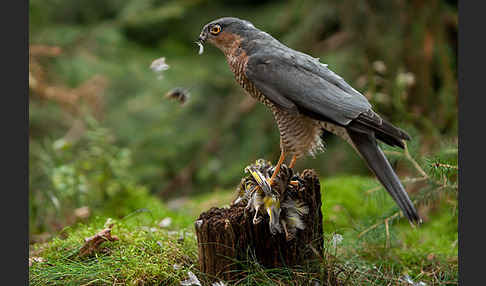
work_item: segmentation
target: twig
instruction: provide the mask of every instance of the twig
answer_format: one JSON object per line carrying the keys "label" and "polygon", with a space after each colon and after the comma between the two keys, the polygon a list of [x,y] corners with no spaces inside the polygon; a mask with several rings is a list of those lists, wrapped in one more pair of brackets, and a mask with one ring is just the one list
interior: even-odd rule
{"label": "twig", "polygon": [[360,233],[359,235],[358,233],[358,238],[359,238],[371,230],[375,228],[384,223],[385,223],[385,220],[393,219],[393,218],[397,217],[400,213],[400,211],[397,212],[389,217],[384,220],[377,223],[376,223]]}
{"label": "twig", "polygon": [[409,152],[408,145],[405,143],[404,153],[406,158],[412,163],[417,170],[421,173],[422,177],[426,178],[430,178],[429,177],[426,173],[420,166],[416,161],[410,154]]}
{"label": "twig", "polygon": [[[446,181],[442,182],[435,180],[431,179],[430,177],[422,168],[417,162],[411,155],[409,152],[408,145],[405,143],[404,153],[403,154],[399,152],[393,151],[384,151],[388,154],[400,155],[404,155],[406,159],[410,161],[417,171],[421,174],[421,178],[417,179],[424,180],[430,180],[438,185],[444,186],[446,183]],[[438,163],[433,164],[436,166],[442,166],[447,168],[451,168],[458,169],[458,167],[456,166],[446,164]]]}
{"label": "twig", "polygon": [[404,153],[397,151],[384,150],[384,153],[388,155],[403,156],[404,154]]}
{"label": "twig", "polygon": [[[357,236],[358,238],[362,236],[366,233],[384,223],[387,224],[388,224],[388,220],[390,220],[398,216],[401,212],[402,211],[397,211],[397,212],[381,221],[376,223],[363,231]],[[418,201],[414,200],[413,203],[416,204],[417,202]],[[439,189],[444,187],[443,186],[439,188]],[[387,235],[389,236],[389,232]],[[411,225],[413,226],[412,222]],[[387,228],[387,225],[386,226]]]}
{"label": "twig", "polygon": [[366,194],[370,194],[379,190],[382,189],[382,186],[377,186],[373,188],[366,191]]}
{"label": "twig", "polygon": [[[409,178],[402,180],[402,183],[406,184],[407,183],[414,183],[426,180],[429,178],[421,177],[417,177],[415,178]],[[383,188],[383,186],[379,185],[379,186],[372,188],[366,191],[366,194],[370,194],[379,190]]]}
{"label": "twig", "polygon": [[389,219],[388,218],[384,220],[385,222],[386,239],[386,243],[385,247],[388,248],[390,247],[390,237],[389,228],[388,221]]}
{"label": "twig", "polygon": [[313,251],[315,255],[319,257],[319,258],[324,264],[325,260],[324,259],[320,254],[312,245],[313,244],[308,244],[309,248]]}

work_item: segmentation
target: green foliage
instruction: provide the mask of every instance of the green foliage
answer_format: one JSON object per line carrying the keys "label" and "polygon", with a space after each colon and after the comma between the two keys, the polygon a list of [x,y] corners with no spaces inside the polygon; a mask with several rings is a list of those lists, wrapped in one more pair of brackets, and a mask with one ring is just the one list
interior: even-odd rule
{"label": "green foliage", "polygon": [[[88,129],[83,137],[77,142],[71,142],[63,138],[56,140],[47,140],[41,145],[34,141],[30,148],[30,198],[29,202],[30,212],[30,232],[36,232],[50,230],[64,224],[72,218],[74,209],[84,206],[88,206],[95,210],[103,209],[105,203],[113,198],[126,197],[121,194],[126,193],[142,193],[147,191],[136,183],[129,170],[131,163],[131,152],[125,148],[120,148],[112,144],[112,138],[107,129],[101,128],[95,120],[91,119],[87,121]],[[123,213],[135,210],[129,208],[117,210]]]}
{"label": "green foliage", "polygon": [[115,18],[122,9],[127,1],[121,0],[87,0],[82,2],[70,0],[34,0],[29,2],[30,14],[35,22],[41,19],[47,22],[74,24],[89,24],[109,19]]}

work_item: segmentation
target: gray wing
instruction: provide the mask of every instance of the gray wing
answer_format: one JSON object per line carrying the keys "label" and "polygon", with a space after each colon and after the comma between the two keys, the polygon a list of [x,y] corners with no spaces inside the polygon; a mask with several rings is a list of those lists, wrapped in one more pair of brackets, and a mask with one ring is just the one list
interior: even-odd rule
{"label": "gray wing", "polygon": [[258,53],[250,56],[248,60],[245,73],[248,79],[272,102],[282,108],[289,110],[299,109],[331,120],[342,125],[346,125],[362,113],[371,109],[371,105],[365,97],[347,84],[344,80],[315,59],[302,53],[274,50],[273,52]]}

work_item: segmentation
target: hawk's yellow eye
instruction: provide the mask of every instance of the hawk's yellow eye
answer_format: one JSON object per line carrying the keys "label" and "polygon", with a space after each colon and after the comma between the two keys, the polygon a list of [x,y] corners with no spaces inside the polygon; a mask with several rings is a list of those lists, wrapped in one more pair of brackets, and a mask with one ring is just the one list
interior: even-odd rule
{"label": "hawk's yellow eye", "polygon": [[221,28],[219,25],[215,25],[210,28],[210,33],[214,35],[217,35],[219,32],[220,34]]}

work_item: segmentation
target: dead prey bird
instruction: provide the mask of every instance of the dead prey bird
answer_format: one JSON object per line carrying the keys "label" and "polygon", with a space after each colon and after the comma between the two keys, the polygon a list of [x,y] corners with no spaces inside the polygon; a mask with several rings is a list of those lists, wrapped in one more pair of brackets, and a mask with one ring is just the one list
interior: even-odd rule
{"label": "dead prey bird", "polygon": [[406,191],[377,143],[377,139],[391,146],[405,147],[404,140],[411,139],[407,133],[381,118],[372,108],[366,97],[353,88],[318,59],[292,49],[284,45],[267,33],[258,29],[250,22],[236,18],[227,17],[214,20],[203,27],[199,37],[200,52],[204,43],[209,42],[221,50],[225,55],[230,68],[233,72],[238,83],[245,89],[248,94],[268,107],[274,115],[280,134],[280,158],[269,180],[271,187],[286,157],[292,158],[289,168],[293,167],[297,159],[308,154],[313,155],[323,150],[322,135],[324,130],[339,136],[354,147],[406,216],[412,223],[422,222]]}
{"label": "dead prey bird", "polygon": [[254,212],[252,223],[257,224],[261,222],[263,216],[268,216],[269,220],[269,229],[272,235],[284,232],[287,240],[293,239],[297,231],[305,229],[304,216],[308,214],[309,210],[305,203],[296,198],[296,194],[302,191],[303,186],[298,175],[294,175],[292,170],[282,164],[282,171],[276,179],[275,179],[279,187],[270,187],[268,180],[271,175],[274,168],[269,162],[259,158],[255,163],[245,167],[245,171],[251,175],[243,178],[238,188],[238,196],[234,203],[236,204],[242,201],[246,203],[246,209]]}

